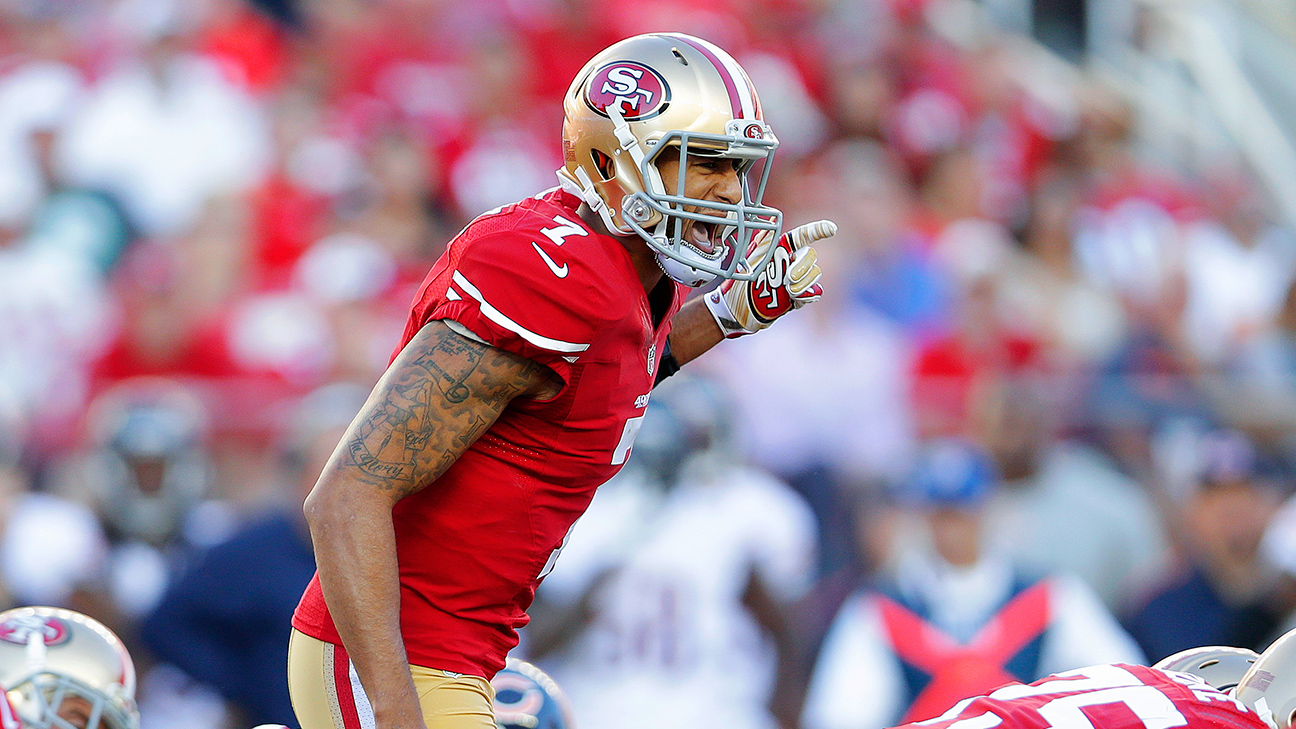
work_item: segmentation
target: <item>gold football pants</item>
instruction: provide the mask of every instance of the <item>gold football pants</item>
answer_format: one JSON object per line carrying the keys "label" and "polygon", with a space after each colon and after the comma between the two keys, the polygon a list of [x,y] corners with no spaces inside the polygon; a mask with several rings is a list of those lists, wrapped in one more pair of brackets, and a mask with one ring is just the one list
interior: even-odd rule
{"label": "gold football pants", "polygon": [[[374,729],[375,723],[371,704],[343,647],[324,642],[293,630],[289,649],[288,678],[293,709],[303,729]],[[430,729],[497,729],[492,709],[493,691],[487,679],[418,666],[410,666],[426,725]]]}

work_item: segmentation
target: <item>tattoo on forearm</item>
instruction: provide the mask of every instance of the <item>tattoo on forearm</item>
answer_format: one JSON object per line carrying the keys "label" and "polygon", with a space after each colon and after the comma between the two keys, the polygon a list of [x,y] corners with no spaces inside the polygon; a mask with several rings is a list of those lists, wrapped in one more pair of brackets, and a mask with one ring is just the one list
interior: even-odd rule
{"label": "tattoo on forearm", "polygon": [[552,379],[552,372],[537,363],[457,335],[442,323],[430,323],[412,339],[386,373],[365,408],[365,416],[352,426],[344,439],[346,456],[340,466],[353,466],[361,480],[403,496],[412,493],[440,475],[491,426],[512,399]]}

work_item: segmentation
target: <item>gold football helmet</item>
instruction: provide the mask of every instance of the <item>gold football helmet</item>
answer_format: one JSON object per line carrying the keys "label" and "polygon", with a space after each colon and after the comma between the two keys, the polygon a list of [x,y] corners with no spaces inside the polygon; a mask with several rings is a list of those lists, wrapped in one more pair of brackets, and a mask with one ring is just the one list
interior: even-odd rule
{"label": "gold football helmet", "polygon": [[1153,665],[1153,668],[1190,674],[1198,677],[1217,690],[1226,692],[1237,686],[1244,675],[1256,661],[1259,655],[1250,649],[1225,646],[1206,646],[1184,650],[1165,658]]}
{"label": "gold football helmet", "polygon": [[[653,249],[664,271],[679,282],[696,287],[721,277],[753,281],[765,267],[775,248],[771,245],[763,261],[744,261],[752,236],[767,230],[776,237],[781,227],[782,212],[761,204],[778,140],[765,122],[757,92],[744,71],[726,52],[704,40],[679,33],[653,33],[622,40],[595,56],[577,75],[564,99],[563,147],[565,166],[557,172],[564,188],[580,196],[614,235],[639,235]],[[689,156],[732,159],[742,184],[742,198],[734,202],[705,200],[684,196]],[[668,193],[656,163],[665,150],[679,150],[679,173],[674,195]]]}
{"label": "gold football helmet", "polygon": [[138,729],[139,718],[135,702],[135,670],[129,654],[117,636],[99,622],[87,616],[70,610],[48,607],[23,607],[0,613],[0,683],[25,729]]}
{"label": "gold football helmet", "polygon": [[1252,709],[1273,729],[1288,729],[1296,724],[1296,630],[1292,630],[1280,637],[1264,650],[1233,691],[1234,697]]}

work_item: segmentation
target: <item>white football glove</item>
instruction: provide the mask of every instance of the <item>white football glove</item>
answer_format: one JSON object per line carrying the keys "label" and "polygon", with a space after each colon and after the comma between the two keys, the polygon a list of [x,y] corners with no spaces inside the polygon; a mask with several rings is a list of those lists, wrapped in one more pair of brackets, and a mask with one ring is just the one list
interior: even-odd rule
{"label": "white football glove", "polygon": [[[778,238],[776,250],[760,276],[752,281],[725,280],[720,287],[705,295],[705,303],[724,336],[730,338],[751,334],[769,326],[776,319],[789,311],[819,299],[823,293],[820,284],[821,273],[812,243],[832,237],[837,231],[836,224],[828,220],[821,220],[793,228]],[[747,261],[760,261],[773,239],[772,232],[765,231],[754,238],[746,256]]]}

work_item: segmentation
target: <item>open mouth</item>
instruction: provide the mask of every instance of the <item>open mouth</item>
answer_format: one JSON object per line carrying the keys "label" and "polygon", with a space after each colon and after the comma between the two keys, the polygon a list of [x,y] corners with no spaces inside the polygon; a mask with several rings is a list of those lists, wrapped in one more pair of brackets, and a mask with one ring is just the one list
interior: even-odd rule
{"label": "open mouth", "polygon": [[715,256],[720,249],[721,245],[715,224],[698,221],[692,221],[684,236],[684,242],[707,257]]}

